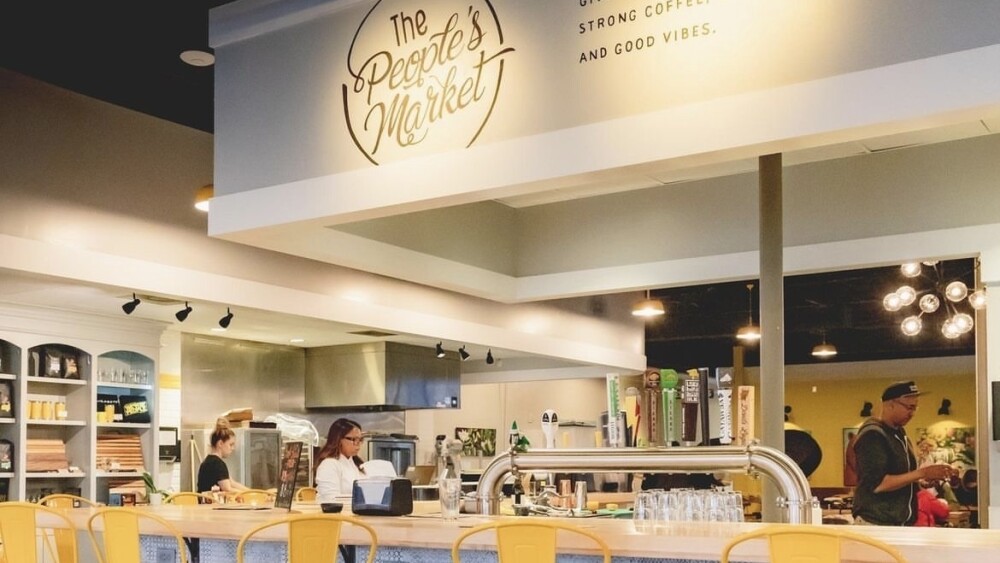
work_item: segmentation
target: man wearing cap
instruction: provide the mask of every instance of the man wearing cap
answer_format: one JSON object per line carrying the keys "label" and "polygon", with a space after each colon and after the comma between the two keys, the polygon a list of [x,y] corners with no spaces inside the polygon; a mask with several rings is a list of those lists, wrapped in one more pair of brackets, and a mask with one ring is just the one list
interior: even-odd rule
{"label": "man wearing cap", "polygon": [[917,516],[917,482],[921,480],[933,481],[949,478],[953,472],[948,464],[929,465],[918,468],[911,444],[905,433],[904,427],[914,415],[917,408],[918,396],[922,394],[913,381],[893,383],[882,393],[881,415],[869,419],[860,427],[854,447],[858,466],[858,482],[854,496],[853,513],[856,524],[883,525],[913,525]]}

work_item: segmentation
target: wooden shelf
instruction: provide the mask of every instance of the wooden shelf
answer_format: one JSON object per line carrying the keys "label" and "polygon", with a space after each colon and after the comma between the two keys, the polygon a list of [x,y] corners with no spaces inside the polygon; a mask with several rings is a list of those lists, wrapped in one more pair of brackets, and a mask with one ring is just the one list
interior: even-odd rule
{"label": "wooden shelf", "polygon": [[66,379],[50,377],[26,376],[26,381],[34,383],[42,383],[60,385],[80,386],[84,386],[88,383],[86,380],[78,379]]}
{"label": "wooden shelf", "polygon": [[94,474],[98,478],[117,478],[121,477],[126,478],[141,478],[144,473],[140,471],[98,471]]}
{"label": "wooden shelf", "polygon": [[0,373],[0,380],[16,380],[17,376],[13,374],[5,373]]}
{"label": "wooden shelf", "polygon": [[0,424],[12,424],[16,423],[16,418],[0,418]]}
{"label": "wooden shelf", "polygon": [[9,479],[10,478],[14,478],[15,474],[11,472],[0,472],[0,478],[5,478]]}

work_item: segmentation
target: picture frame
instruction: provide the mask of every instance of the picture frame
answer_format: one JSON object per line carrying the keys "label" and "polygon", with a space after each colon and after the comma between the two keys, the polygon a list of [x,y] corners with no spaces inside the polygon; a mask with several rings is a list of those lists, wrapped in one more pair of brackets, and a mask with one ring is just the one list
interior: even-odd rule
{"label": "picture frame", "polygon": [[470,456],[480,456],[491,457],[496,455],[496,429],[490,428],[474,428],[456,427],[455,432],[455,438],[461,440],[463,445],[463,455]]}

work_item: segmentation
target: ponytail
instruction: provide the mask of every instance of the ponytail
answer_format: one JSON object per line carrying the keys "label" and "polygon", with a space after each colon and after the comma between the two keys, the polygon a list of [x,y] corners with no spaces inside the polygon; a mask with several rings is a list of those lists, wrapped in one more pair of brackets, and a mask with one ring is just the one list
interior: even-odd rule
{"label": "ponytail", "polygon": [[225,418],[221,417],[217,419],[215,427],[210,437],[210,446],[215,449],[220,442],[224,442],[235,437],[234,431],[230,428],[229,421]]}

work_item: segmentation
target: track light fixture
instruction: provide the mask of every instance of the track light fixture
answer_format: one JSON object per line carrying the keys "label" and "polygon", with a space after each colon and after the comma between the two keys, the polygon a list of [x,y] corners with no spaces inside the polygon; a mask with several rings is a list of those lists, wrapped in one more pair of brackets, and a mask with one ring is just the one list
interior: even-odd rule
{"label": "track light fixture", "polygon": [[465,345],[464,345],[460,347],[458,351],[461,359],[461,361],[467,361],[470,356],[470,355],[466,350],[466,349]]}
{"label": "track light fixture", "polygon": [[486,364],[491,365],[493,365],[495,361],[493,356],[492,353],[491,349],[489,349],[485,360]]}
{"label": "track light fixture", "polygon": [[219,326],[224,329],[228,329],[234,316],[229,307],[227,307],[227,314],[219,320]]}
{"label": "track light fixture", "polygon": [[446,354],[443,348],[442,343],[443,342],[440,342],[436,344],[435,352],[436,350],[436,357],[439,358],[444,358]]}
{"label": "track light fixture", "polygon": [[142,302],[133,292],[133,299],[130,301],[122,305],[122,310],[128,315],[132,314],[135,309]]}
{"label": "track light fixture", "polygon": [[193,309],[188,302],[185,302],[185,306],[182,310],[178,311],[175,315],[176,319],[180,322],[184,322]]}

